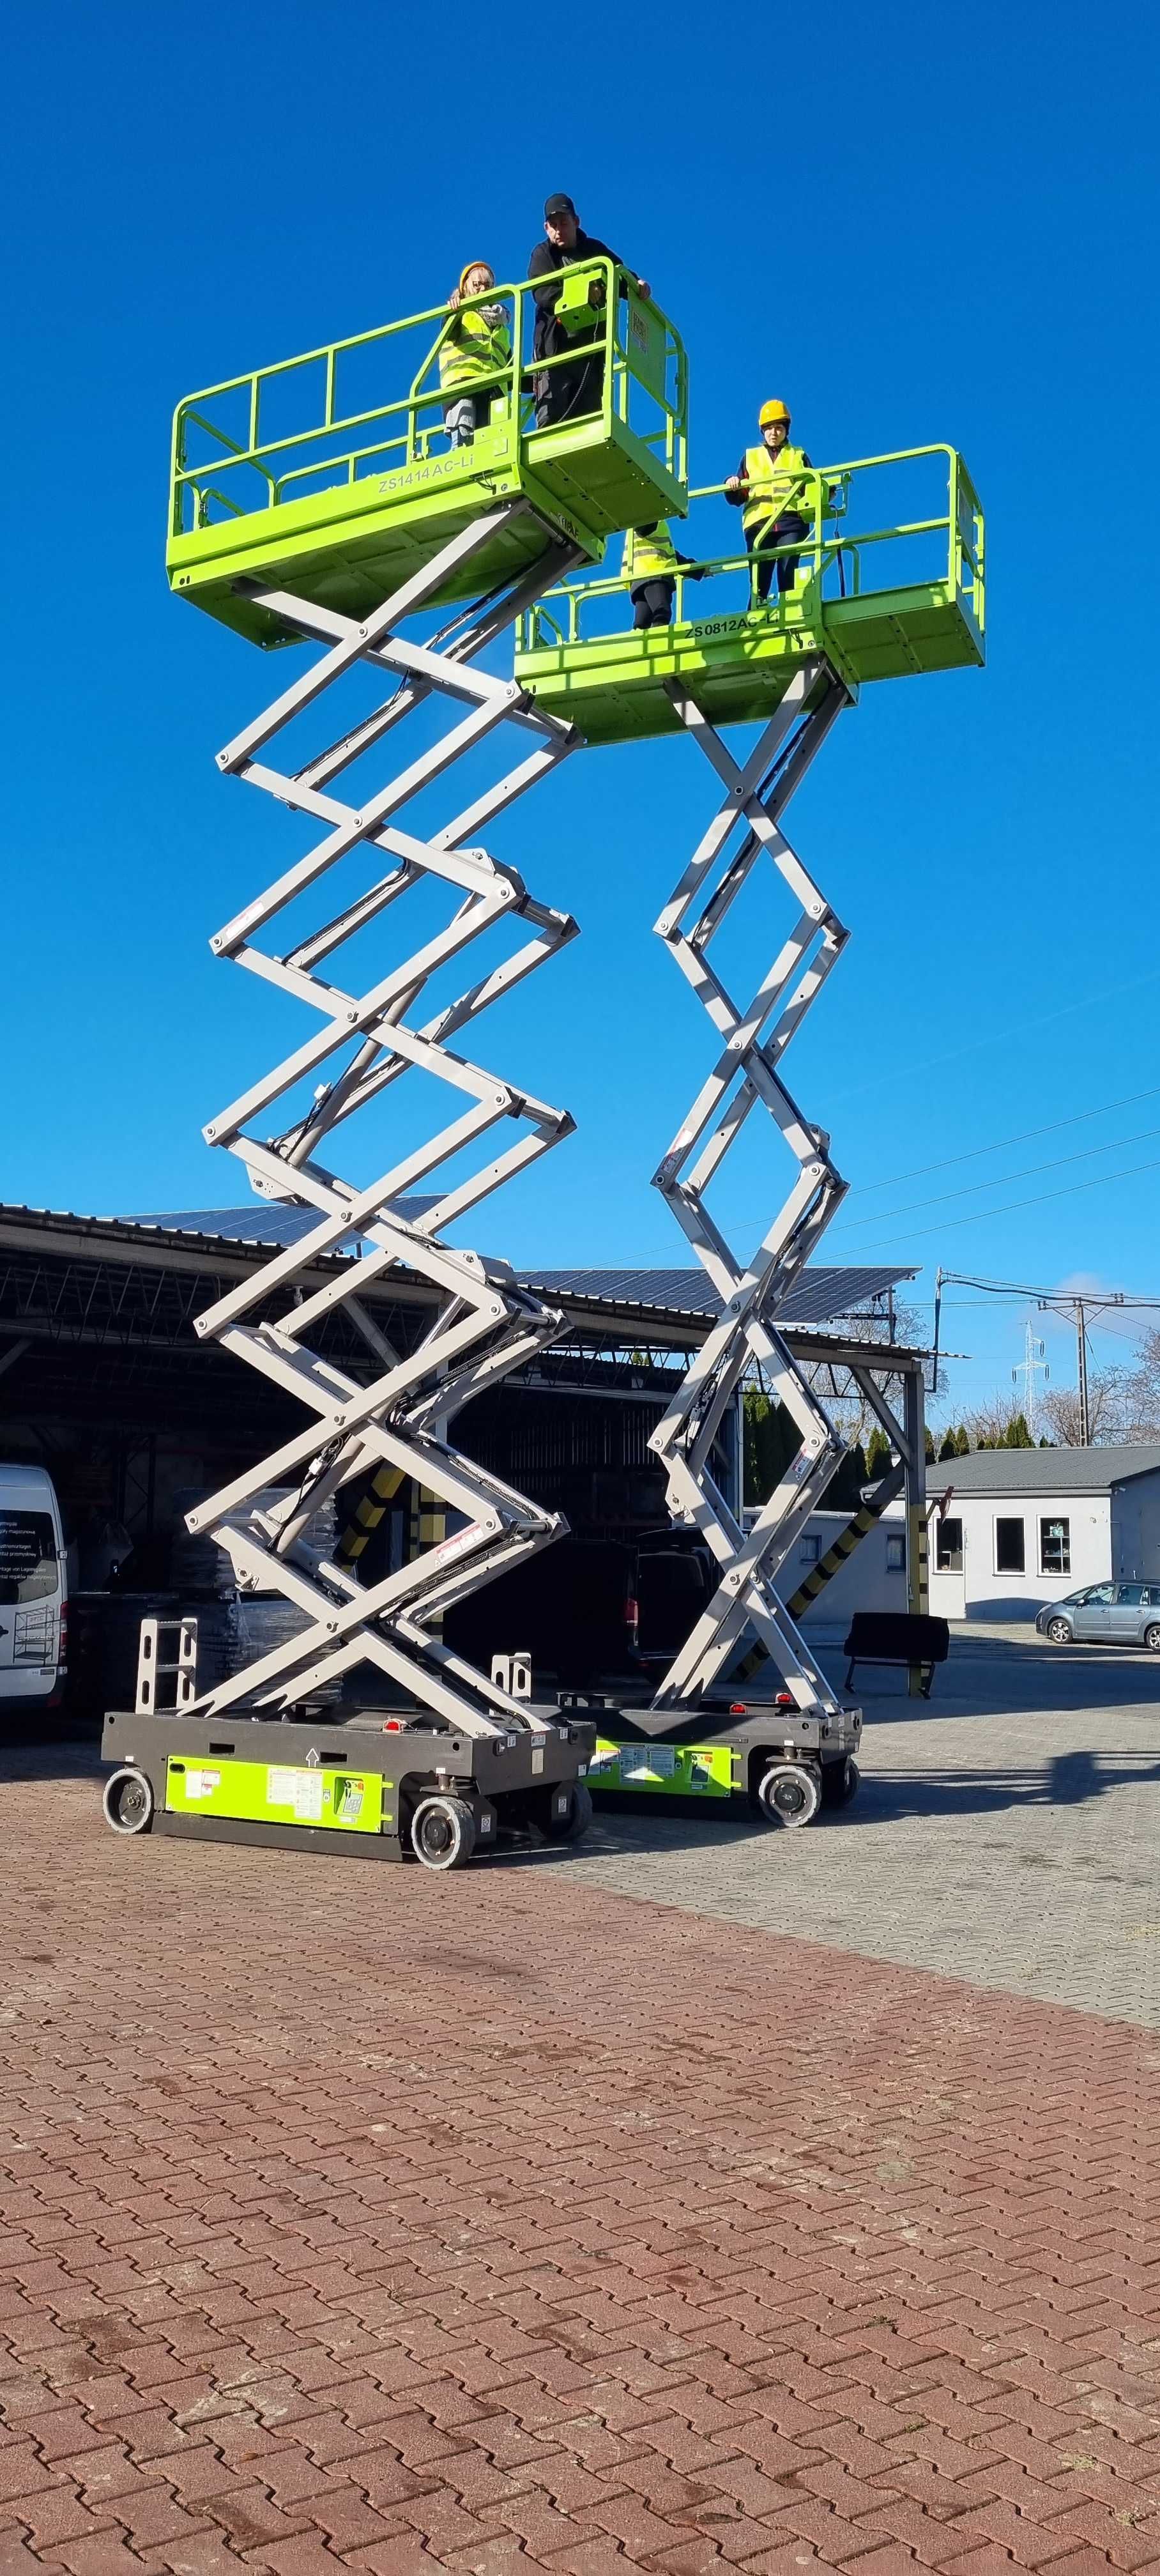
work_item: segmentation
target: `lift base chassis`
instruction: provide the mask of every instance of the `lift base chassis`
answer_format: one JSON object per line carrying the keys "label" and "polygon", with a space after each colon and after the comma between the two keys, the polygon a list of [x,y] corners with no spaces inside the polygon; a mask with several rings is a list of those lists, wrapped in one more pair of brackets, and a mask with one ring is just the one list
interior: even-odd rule
{"label": "lift base chassis", "polygon": [[[591,1693],[564,1694],[562,1704],[570,1719],[587,1716],[596,1723],[596,1746],[588,1774],[591,1791],[656,1801],[658,1797],[693,1798],[705,1802],[752,1801],[757,1773],[767,1764],[794,1765],[819,1776],[827,1802],[832,1780],[847,1773],[859,1749],[863,1723],[861,1709],[804,1709],[748,1698],[743,1708],[718,1701],[688,1713],[675,1710],[662,1739],[641,1727],[644,1710],[623,1699]],[[654,1725],[659,1711],[648,1711]]]}
{"label": "lift base chassis", "polygon": [[111,1712],[105,1716],[101,1758],[148,1783],[143,1821],[120,1830],[153,1830],[186,1838],[401,1860],[411,1856],[410,1821],[422,1798],[448,1793],[471,1809],[477,1850],[493,1848],[503,1824],[542,1823],[546,1831],[562,1819],[595,1751],[595,1726],[582,1712],[563,1714],[553,1706],[534,1712],[546,1725],[478,1738],[388,1710],[363,1711],[343,1723],[261,1719]]}

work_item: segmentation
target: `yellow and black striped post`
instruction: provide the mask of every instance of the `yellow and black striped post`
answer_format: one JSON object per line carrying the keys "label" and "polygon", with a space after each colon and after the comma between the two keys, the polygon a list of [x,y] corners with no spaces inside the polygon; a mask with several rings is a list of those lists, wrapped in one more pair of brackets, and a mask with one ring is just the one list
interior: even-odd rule
{"label": "yellow and black striped post", "polygon": [[[904,1470],[900,1461],[883,1476],[869,1500],[863,1504],[808,1574],[785,1606],[787,1615],[796,1620],[800,1618],[876,1526],[889,1503],[894,1500],[902,1486]],[[732,1678],[739,1681],[750,1678],[768,1659],[763,1649],[755,1647],[742,1659]]]}
{"label": "yellow and black striped post", "polygon": [[[931,1543],[925,1523],[925,1511],[919,1501],[907,1506],[907,1609],[913,1617],[925,1618],[931,1608]],[[923,1664],[910,1664],[910,1681],[906,1685],[914,1701],[923,1698]]]}
{"label": "yellow and black striped post", "polygon": [[351,1520],[338,1542],[335,1556],[338,1563],[353,1564],[362,1553],[371,1534],[381,1520],[391,1500],[405,1479],[405,1471],[383,1464],[368,1485],[355,1508]]}
{"label": "yellow and black striped post", "polygon": [[[908,1370],[904,1382],[904,1412],[907,1452],[906,1503],[907,1543],[907,1605],[909,1614],[925,1616],[929,1612],[928,1545],[925,1464],[924,1388],[920,1370]],[[924,1681],[929,1679],[929,1669],[920,1664],[909,1665],[908,1688],[911,1698],[924,1696]]]}
{"label": "yellow and black striped post", "polygon": [[446,1511],[435,1494],[425,1487],[413,1487],[409,1518],[407,1555],[410,1562],[427,1548],[441,1543],[446,1534]]}

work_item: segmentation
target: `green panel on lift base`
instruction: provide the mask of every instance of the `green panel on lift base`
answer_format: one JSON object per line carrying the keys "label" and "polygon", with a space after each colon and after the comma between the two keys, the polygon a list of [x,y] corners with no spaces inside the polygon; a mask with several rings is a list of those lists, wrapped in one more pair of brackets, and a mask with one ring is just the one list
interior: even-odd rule
{"label": "green panel on lift base", "polygon": [[546,711],[576,726],[590,745],[630,741],[683,730],[663,683],[676,678],[690,689],[703,713],[716,725],[769,719],[804,656],[823,655],[855,695],[861,682],[983,664],[983,645],[969,608],[941,583],[826,602],[819,615],[807,591],[787,604],[610,637],[599,637],[517,653],[514,674]]}
{"label": "green panel on lift base", "polygon": [[318,1827],[361,1834],[375,1834],[394,1825],[394,1811],[384,1806],[384,1790],[392,1788],[377,1769],[357,1774],[326,1767],[170,1755],[166,1762],[165,1809],[168,1814],[287,1827]]}
{"label": "green panel on lift base", "polygon": [[300,639],[236,588],[239,583],[286,591],[355,619],[366,615],[495,504],[523,496],[533,505],[434,595],[433,604],[475,597],[527,570],[547,552],[557,534],[574,541],[596,562],[607,536],[645,518],[684,513],[688,495],[650,448],[623,423],[613,422],[611,436],[597,421],[529,433],[518,443],[506,421],[480,429],[471,448],[458,448],[238,517],[229,517],[169,540],[166,562],[171,588],[260,646],[270,646]]}
{"label": "green panel on lift base", "polygon": [[736,1788],[744,1787],[745,1761],[731,1744],[660,1744],[651,1739],[629,1742],[598,1736],[595,1754],[589,1763],[589,1785],[592,1792],[614,1791],[715,1800],[728,1799]]}

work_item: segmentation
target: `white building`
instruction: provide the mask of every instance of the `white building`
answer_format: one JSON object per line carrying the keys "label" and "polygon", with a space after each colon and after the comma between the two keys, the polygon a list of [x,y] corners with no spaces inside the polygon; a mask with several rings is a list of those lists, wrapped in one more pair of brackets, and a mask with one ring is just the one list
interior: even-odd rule
{"label": "white building", "polygon": [[[889,1504],[882,1516],[817,1595],[795,1615],[804,1625],[841,1625],[844,1631],[856,1610],[905,1612],[908,1608],[905,1515],[901,1499]],[[850,1511],[813,1511],[777,1580],[779,1590],[788,1602],[850,1525]],[[757,1512],[747,1506],[744,1525],[751,1526]]]}
{"label": "white building", "polygon": [[1019,1618],[1083,1585],[1113,1578],[1160,1579],[1160,1445],[1110,1446],[1082,1449],[985,1450],[927,1468],[927,1495],[939,1505],[929,1521],[930,1611],[953,1620],[977,1616]]}

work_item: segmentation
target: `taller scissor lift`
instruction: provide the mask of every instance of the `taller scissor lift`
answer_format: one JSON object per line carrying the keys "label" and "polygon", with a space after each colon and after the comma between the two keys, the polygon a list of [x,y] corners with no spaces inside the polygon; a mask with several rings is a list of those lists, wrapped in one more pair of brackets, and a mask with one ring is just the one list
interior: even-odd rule
{"label": "taller scissor lift", "polygon": [[[447,1229],[570,1132],[569,1114],[485,1068],[462,1044],[487,1008],[553,957],[577,926],[485,846],[483,834],[576,748],[580,736],[495,666],[495,649],[518,617],[634,520],[687,507],[685,362],[672,326],[608,259],[570,268],[560,304],[577,351],[530,365],[534,290],[520,283],[473,300],[505,309],[510,352],[471,384],[480,416],[470,445],[450,443],[439,359],[458,322],[446,306],[208,389],[180,404],[174,424],[167,568],[173,590],[262,648],[309,643],[314,657],[218,755],[218,765],[302,819],[299,854],[214,935],[211,948],[313,1018],[312,1030],[216,1114],[204,1134],[241,1161],[256,1192],[310,1212],[309,1230],[197,1318],[197,1333],[239,1356],[304,1410],[305,1427],[189,1516],[228,1553],[240,1591],[281,1595],[292,1634],[241,1670],[207,1687],[197,1673],[194,1623],[144,1635],[137,1709],[106,1720],[106,1814],[116,1828],[414,1853],[434,1868],[454,1867],[514,1812],[558,1836],[583,1829],[592,1726],[532,1697],[516,1656],[481,1672],[443,1642],[443,1616],[466,1593],[550,1543],[564,1523],[459,1453],[448,1434],[461,1406],[540,1352],[562,1323],[500,1260],[449,1244]],[[435,1542],[367,1587],[352,1564],[311,1544],[321,1510],[345,1487],[397,1479],[426,1499]],[[393,1345],[366,1296],[401,1269],[430,1293],[421,1330]],[[364,1164],[351,1176],[336,1167],[332,1142],[363,1112]],[[326,1337],[339,1315],[365,1359],[338,1364]],[[405,725],[408,749],[385,785],[370,770]],[[584,361],[564,419],[544,393]],[[361,1707],[334,1724],[334,1696],[358,1673]],[[317,717],[342,699],[347,710],[318,745]],[[382,1108],[396,1109],[394,1141],[377,1142]],[[319,1287],[317,1265],[358,1245]],[[436,1084],[451,1086],[450,1112],[429,1109]],[[414,937],[383,941],[406,918]],[[462,967],[477,939],[485,961]]]}

